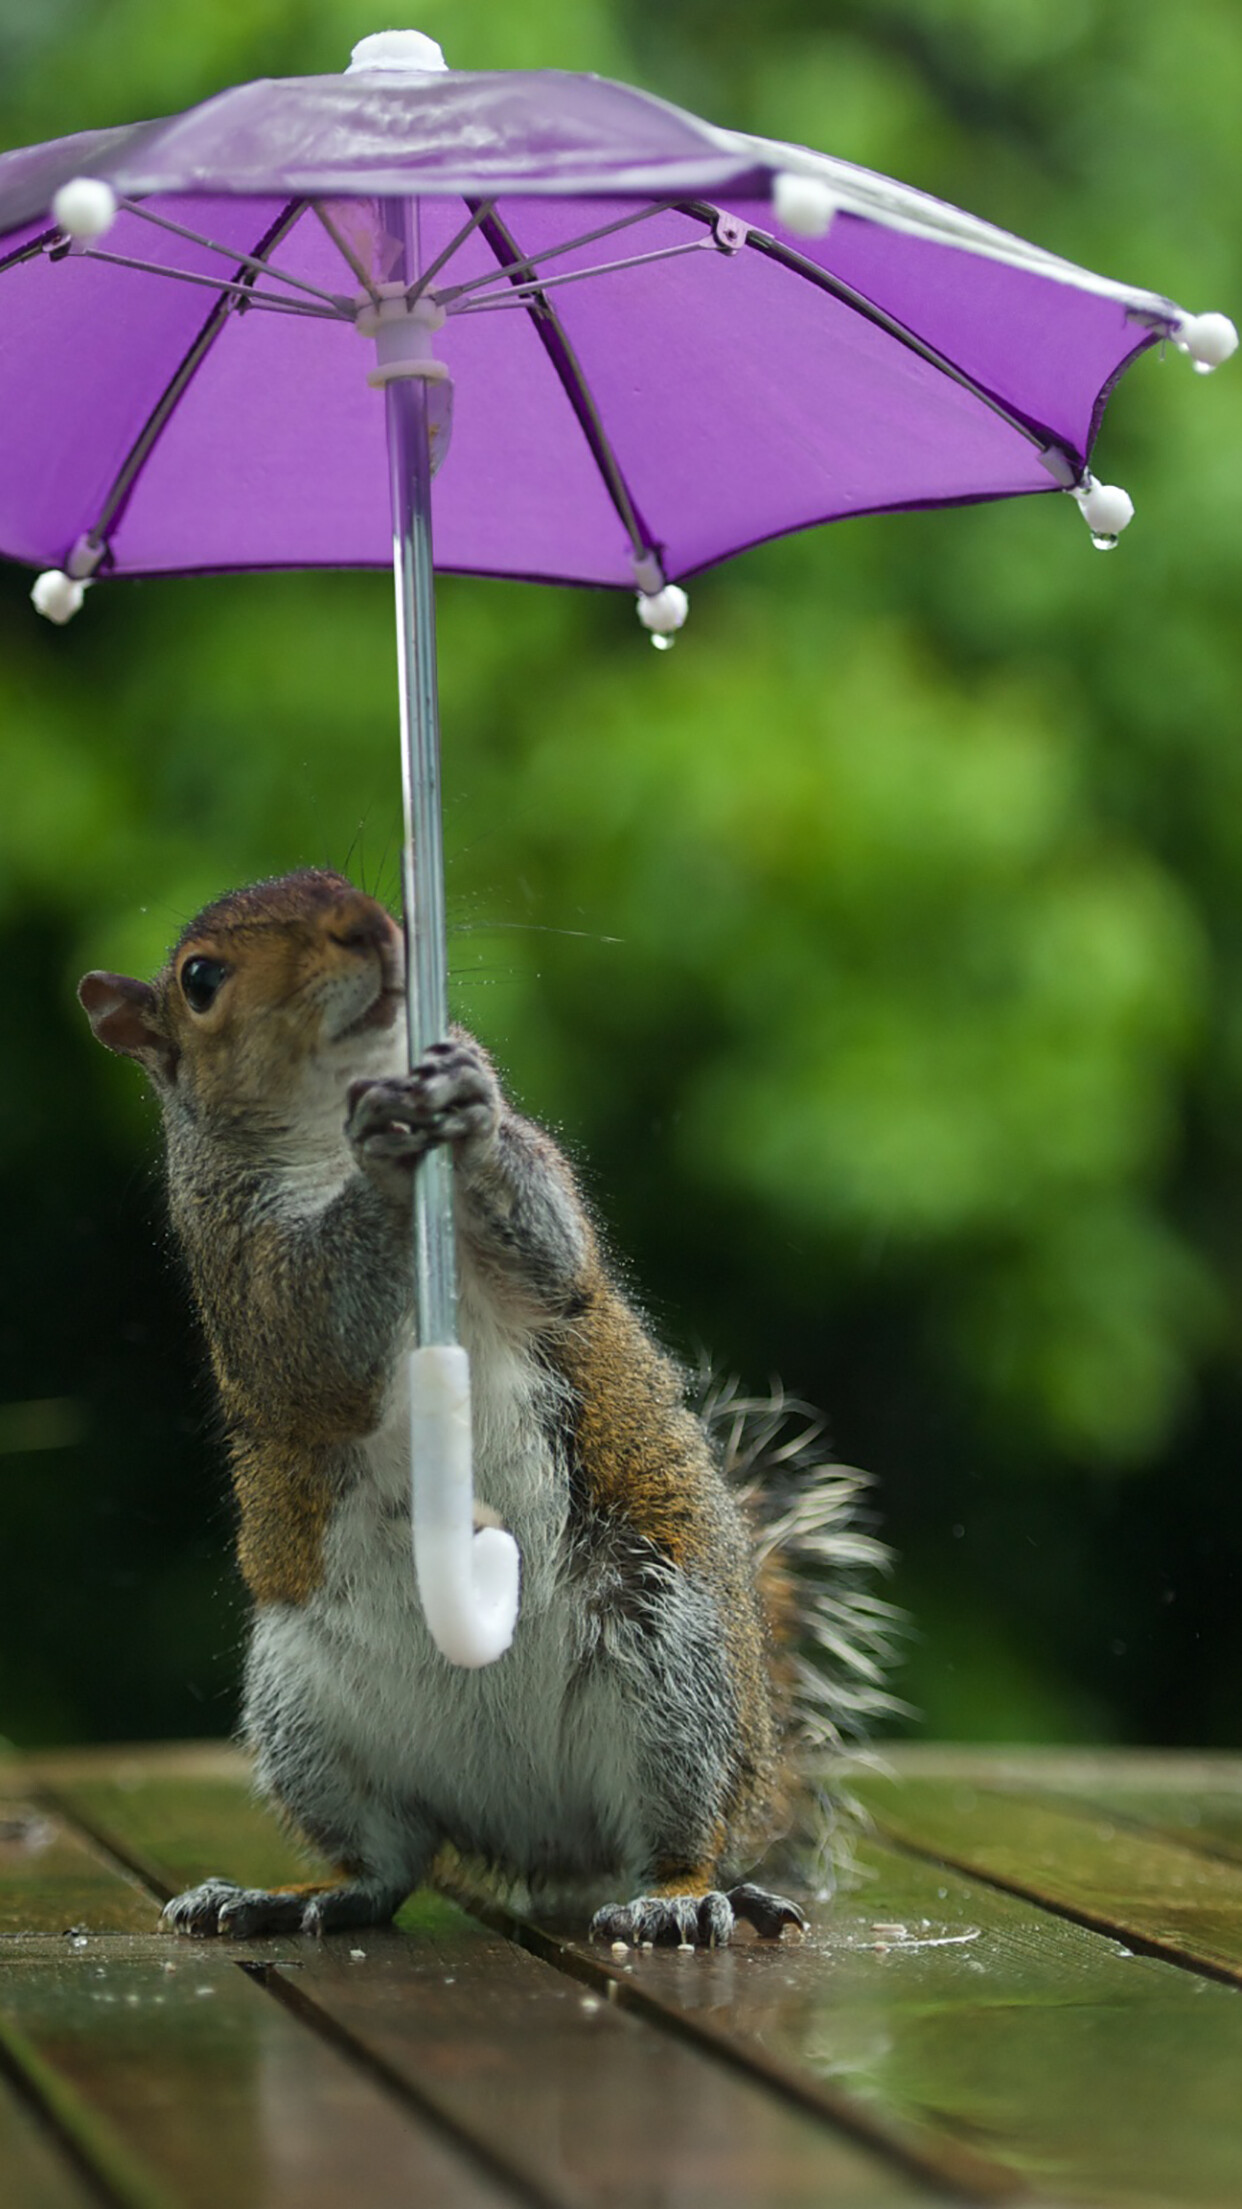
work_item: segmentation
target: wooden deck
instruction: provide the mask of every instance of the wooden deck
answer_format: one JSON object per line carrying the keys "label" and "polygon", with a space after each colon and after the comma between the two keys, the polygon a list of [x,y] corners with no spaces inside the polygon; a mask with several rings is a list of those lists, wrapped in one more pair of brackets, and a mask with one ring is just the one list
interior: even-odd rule
{"label": "wooden deck", "polygon": [[156,1932],[159,1901],[213,1871],[259,1883],[300,1875],[284,1841],[248,1798],[242,1764],[230,1749],[198,1747],[93,1752],[0,1764],[0,2199],[6,2208],[380,2209],[416,2203],[431,2209],[727,2209],[896,2208],[935,2201],[1238,2207],[1242,2194],[1242,1759],[909,1749],[893,1756],[894,1777],[867,1788],[876,1830],[861,1849],[861,1883],[831,1906],[814,1908],[810,1937],[705,1954],[596,1950],[561,1930],[433,1893],[414,1898],[394,1928],[324,1940],[189,1943]]}

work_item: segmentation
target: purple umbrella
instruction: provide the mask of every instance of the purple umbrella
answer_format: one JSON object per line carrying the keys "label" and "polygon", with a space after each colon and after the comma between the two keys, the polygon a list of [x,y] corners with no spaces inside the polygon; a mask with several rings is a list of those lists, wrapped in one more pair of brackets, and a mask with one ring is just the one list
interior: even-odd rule
{"label": "purple umbrella", "polygon": [[[1131,358],[1168,339],[1208,370],[1237,346],[1230,322],[1097,277],[894,181],[812,152],[719,129],[650,96],[591,76],[448,73],[435,44],[410,31],[363,40],[345,76],[245,84],[171,119],[87,133],[0,157],[0,409],[8,431],[0,478],[0,553],[43,569],[33,594],[41,612],[66,620],[92,580],[113,576],[323,565],[395,565],[406,802],[405,883],[410,1051],[416,1056],[448,1026],[434,637],[431,476],[453,446],[434,495],[435,563],[449,570],[630,588],[656,643],[668,645],[687,610],[679,579],[766,537],[848,515],[1064,489],[1076,499],[1099,546],[1111,546],[1133,512],[1125,492],[1096,482],[1088,464],[1108,393]],[[436,1641],[457,1663],[487,1663],[509,1644],[517,1610],[517,1549],[498,1529],[472,1536],[467,1375],[458,1346],[449,1164],[434,1150],[415,1176],[418,1349],[412,1355],[415,1544],[421,1597]]]}

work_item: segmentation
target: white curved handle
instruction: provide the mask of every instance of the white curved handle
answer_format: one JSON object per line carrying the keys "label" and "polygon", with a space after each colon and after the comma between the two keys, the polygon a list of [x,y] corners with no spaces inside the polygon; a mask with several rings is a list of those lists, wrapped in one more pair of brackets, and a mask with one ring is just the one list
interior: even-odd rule
{"label": "white curved handle", "polygon": [[409,1353],[411,1419],[413,1544],[419,1595],[429,1629],[440,1651],[457,1666],[477,1669],[498,1659],[512,1642],[518,1610],[519,1550],[511,1535],[495,1527],[474,1532],[469,1364],[466,1350],[455,1345],[428,1345]]}

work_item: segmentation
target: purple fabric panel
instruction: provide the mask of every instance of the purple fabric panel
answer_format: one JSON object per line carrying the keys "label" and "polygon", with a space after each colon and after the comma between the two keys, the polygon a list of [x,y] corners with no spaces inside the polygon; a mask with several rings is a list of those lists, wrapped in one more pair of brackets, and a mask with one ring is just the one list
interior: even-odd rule
{"label": "purple fabric panel", "polygon": [[[213,304],[214,292],[71,255],[53,263],[44,257],[12,268],[0,280],[0,417],[5,423],[4,465],[0,469],[0,550],[38,565],[61,563],[81,530],[89,526],[152,403],[168,380]],[[122,215],[105,241],[108,249],[194,270],[233,272],[228,262]],[[197,208],[201,222],[252,244],[274,212],[273,203]]]}
{"label": "purple fabric panel", "polygon": [[[730,257],[707,246],[688,255],[568,285],[551,294],[577,351],[626,476],[675,576],[777,532],[878,507],[1048,489],[1051,481],[1030,444],[962,389],[804,279],[747,249]],[[558,269],[581,265],[609,250],[624,253],[704,237],[701,227],[668,213],[606,245],[563,256]],[[534,251],[553,233],[553,209],[509,202],[502,209],[517,239]]]}
{"label": "purple fabric panel", "polygon": [[1044,423],[1083,456],[1096,399],[1117,368],[1143,340],[1120,302],[964,251],[840,215],[825,240],[800,248],[894,315],[1021,414]]}

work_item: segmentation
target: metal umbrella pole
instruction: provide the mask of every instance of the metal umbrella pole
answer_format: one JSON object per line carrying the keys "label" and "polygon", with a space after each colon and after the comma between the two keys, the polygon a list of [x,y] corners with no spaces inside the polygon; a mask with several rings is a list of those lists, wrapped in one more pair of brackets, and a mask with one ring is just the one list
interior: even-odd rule
{"label": "metal umbrella pole", "polygon": [[[443,314],[411,291],[420,273],[417,203],[402,199],[383,203],[383,229],[392,257],[389,279],[372,288],[372,304],[359,313],[358,327],[375,338],[377,359],[370,380],[384,387],[392,514],[404,807],[403,882],[406,931],[406,997],[411,1066],[448,1028],[446,922],[441,804],[431,505],[431,477],[447,443],[451,383],[431,344]],[[450,1661],[473,1669],[493,1662],[510,1645],[517,1617],[519,1558],[514,1538],[497,1528],[474,1529],[469,1366],[457,1336],[457,1276],[451,1153],[441,1144],[425,1153],[412,1176],[416,1345],[409,1358],[414,1554],[420,1599],[432,1638]]]}

